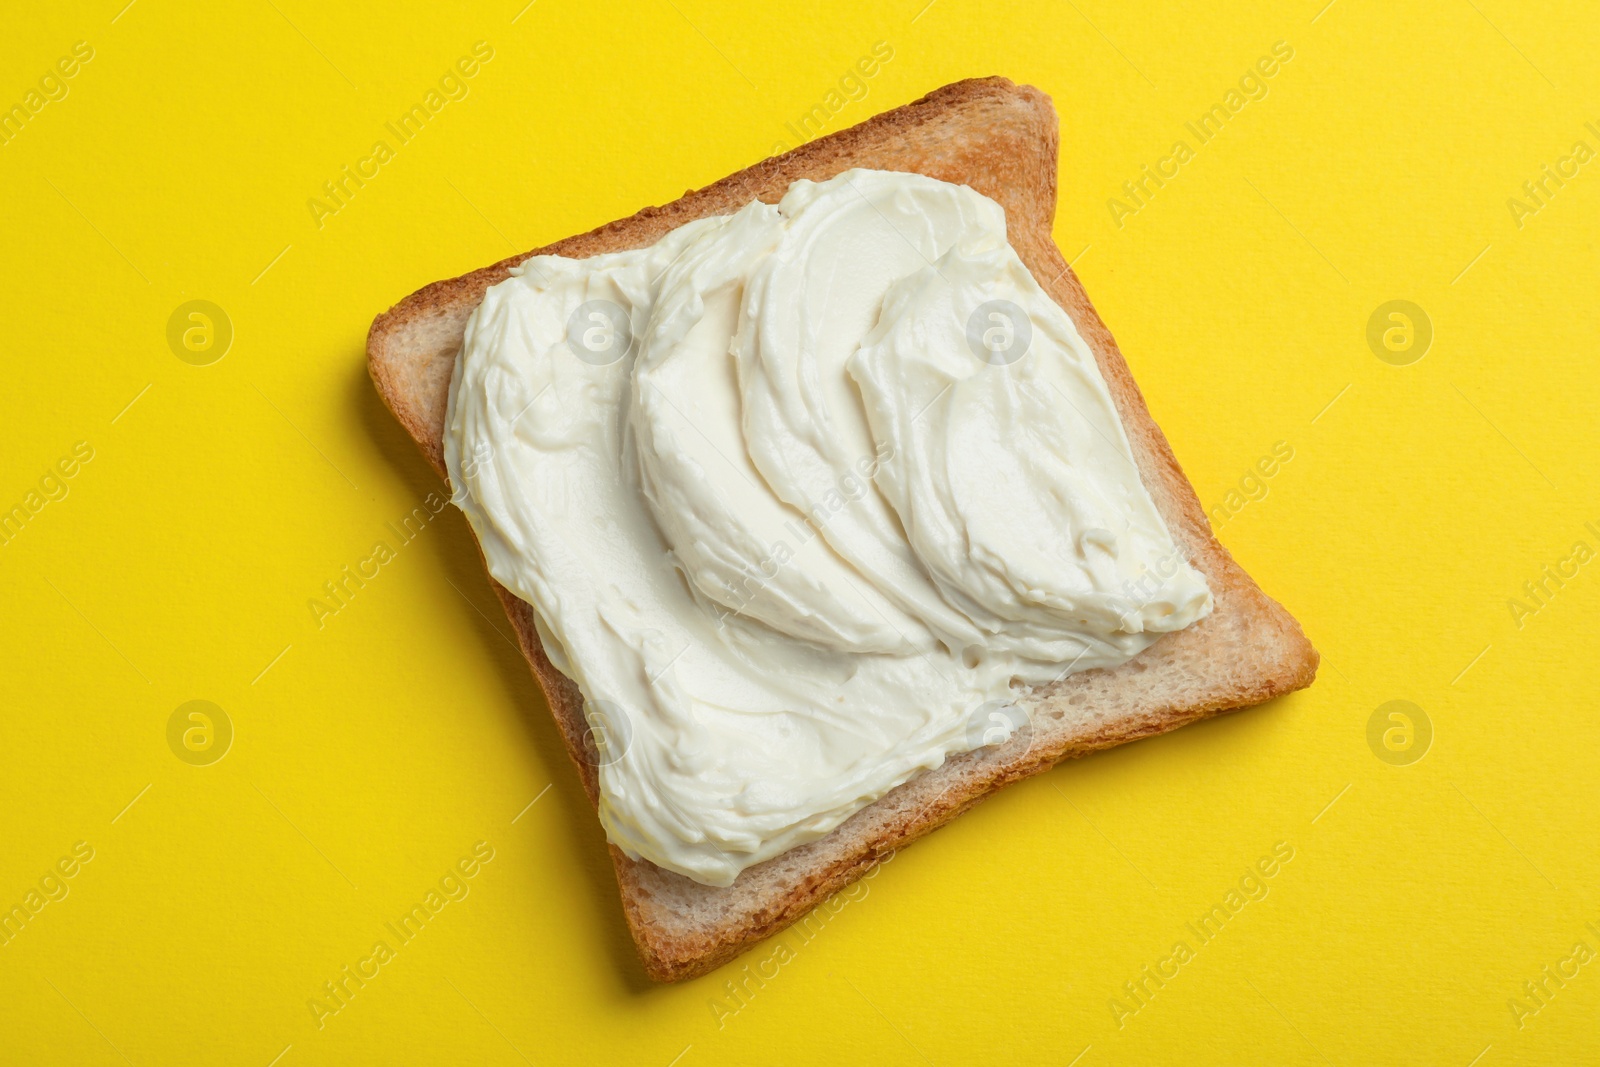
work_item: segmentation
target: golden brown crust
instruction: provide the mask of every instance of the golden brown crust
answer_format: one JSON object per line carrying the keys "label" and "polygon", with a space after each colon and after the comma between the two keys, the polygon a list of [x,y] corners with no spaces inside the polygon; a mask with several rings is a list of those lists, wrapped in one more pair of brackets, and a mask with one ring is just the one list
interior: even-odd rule
{"label": "golden brown crust", "polygon": [[[1091,347],[1117,403],[1146,486],[1178,543],[1211,584],[1217,607],[1206,620],[1164,639],[1116,670],[1083,672],[1036,692],[1033,722],[1004,745],[968,753],[895,789],[826,836],[751,868],[726,890],[704,886],[611,848],[626,918],[648,975],[659,980],[678,980],[705,973],[793,923],[888,854],[947,822],[998,789],[1075,756],[1167,731],[1222,711],[1251,705],[1311,684],[1319,658],[1290,614],[1263,593],[1212,535],[1204,511],[1134,382],[1120,351],[1050,236],[1055,202],[1057,121],[1049,99],[1036,89],[989,77],[954,83],[917,101],[763,162],[665,205],[418,291],[375,319],[368,338],[369,372],[385,401],[441,476],[444,409],[451,369],[467,317],[488,288],[529,255],[551,253],[579,257],[643,246],[691,219],[734,211],[754,197],[774,203],[795,178],[821,180],[855,166],[912,171],[973,187],[1003,205],[1013,246],[1041,284],[1066,309]],[[597,779],[588,757],[581,697],[575,685],[552,666],[539,644],[530,607],[491,579],[543,691],[592,803],[597,802]]]}

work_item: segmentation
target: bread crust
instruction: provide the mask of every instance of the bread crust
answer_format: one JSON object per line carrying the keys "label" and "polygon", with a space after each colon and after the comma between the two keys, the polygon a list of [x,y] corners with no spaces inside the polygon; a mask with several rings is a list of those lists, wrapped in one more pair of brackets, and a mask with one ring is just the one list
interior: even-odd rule
{"label": "bread crust", "polygon": [[[646,246],[686,221],[735,211],[754,198],[775,203],[796,178],[822,180],[855,166],[910,171],[973,187],[1004,207],[1011,243],[1040,284],[1068,312],[1096,357],[1120,413],[1142,478],[1178,545],[1211,584],[1216,608],[1205,620],[1163,638],[1120,668],[1082,672],[1035,691],[1032,721],[1005,744],[964,754],[886,794],[824,837],[745,870],[731,888],[705,886],[610,847],[627,923],[648,976],[669,982],[704,974],[787,927],[891,854],[1007,785],[1076,756],[1171,730],[1223,711],[1249,706],[1311,684],[1319,657],[1293,618],[1257,586],[1213,536],[1205,512],[1147,407],[1121,353],[1051,236],[1056,196],[1057,118],[1047,95],[998,77],[958,81],[917,101],[753,166],[672,202],[452,279],[425,286],[374,320],[368,338],[368,370],[382,398],[443,478],[443,428],[449,381],[467,318],[487,289],[532,254],[558,254],[576,258]],[[598,805],[598,785],[577,686],[553,667],[539,643],[530,606],[490,578],[544,694],[592,804]]]}

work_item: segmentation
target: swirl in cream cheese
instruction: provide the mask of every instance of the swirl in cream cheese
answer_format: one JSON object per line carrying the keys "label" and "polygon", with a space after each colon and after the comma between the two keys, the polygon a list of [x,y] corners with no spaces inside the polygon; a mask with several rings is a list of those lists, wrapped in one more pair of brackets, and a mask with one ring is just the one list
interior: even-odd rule
{"label": "swirl in cream cheese", "polygon": [[610,736],[598,768],[603,826],[623,851],[710,885],[730,885],[742,869],[823,834],[896,785],[975,745],[971,714],[1076,670],[1114,666],[1211,611],[1210,589],[1179,551],[1141,480],[1114,403],[1087,345],[1007,244],[1003,209],[971,189],[912,174],[852,170],[825,182],[796,181],[782,200],[682,225],[649,247],[580,260],[535,256],[490,290],[470,319],[451,385],[444,446],[451,483],[496,579],[531,604],[547,654],[582,690],[591,720]]}

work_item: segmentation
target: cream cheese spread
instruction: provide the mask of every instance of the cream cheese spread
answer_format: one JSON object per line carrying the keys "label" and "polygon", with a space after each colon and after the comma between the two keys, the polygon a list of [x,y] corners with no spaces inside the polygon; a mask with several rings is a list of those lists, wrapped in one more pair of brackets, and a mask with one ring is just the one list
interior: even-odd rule
{"label": "cream cheese spread", "polygon": [[473,524],[493,577],[530,604],[548,656],[581,690],[599,745],[600,816],[610,839],[626,852],[710,885],[730,885],[742,869],[824,834],[888,790],[959,752],[1004,741],[1027,718],[1025,692],[1081,669],[1115,666],[1212,610],[1209,586],[1178,549],[1141,480],[1113,400],[1085,341],[1008,245],[1002,208],[971,189],[912,174],[853,169],[825,182],[795,181],[781,201],[684,224],[648,247],[584,259],[534,256],[489,290],[469,320],[451,384],[444,445],[454,499]]}

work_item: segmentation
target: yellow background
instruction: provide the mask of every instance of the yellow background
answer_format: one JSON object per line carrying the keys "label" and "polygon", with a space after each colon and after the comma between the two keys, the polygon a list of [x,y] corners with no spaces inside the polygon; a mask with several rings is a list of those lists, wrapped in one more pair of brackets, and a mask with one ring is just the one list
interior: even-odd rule
{"label": "yellow background", "polygon": [[[1595,812],[1598,566],[1585,568],[1519,628],[1506,602],[1600,524],[1594,347],[1600,162],[1591,162],[1519,227],[1506,202],[1600,125],[1595,9],[1482,0],[1205,5],[947,0],[729,10],[704,1],[364,5],[255,0],[225,5],[107,1],[13,9],[0,42],[0,105],[16,102],[80,39],[95,55],[0,153],[5,389],[0,392],[0,507],[22,502],[50,465],[86,440],[95,456],[0,552],[4,733],[0,748],[0,905],[14,905],[81,839],[95,855],[0,953],[0,1059],[7,1063],[782,1063],[1552,1063],[1600,1057],[1600,962],[1590,962],[1519,1025],[1507,1001],[1583,942],[1600,952]],[[1208,510],[1281,440],[1295,455],[1220,531],[1225,545],[1301,622],[1325,658],[1311,691],[1064,767],[1011,789],[897,858],[731,1015],[715,1006],[740,966],[677,987],[651,988],[633,961],[600,831],[487,586],[459,512],[447,510],[320,628],[307,603],[439,485],[366,381],[363,346],[370,318],[414,288],[675,197],[765,156],[878,40],[895,55],[829,123],[839,129],[964,76],[1000,73],[1050,92],[1063,122],[1056,240],[1078,269]],[[308,1004],[480,840],[495,850],[469,887],[320,1029]],[[317,225],[306,205],[481,39],[495,58],[337,214]],[[1147,1005],[1118,1025],[1108,1004],[1280,840],[1295,856]],[[168,349],[167,317],[192,298],[225,308],[236,337],[219,363],[193,367]],[[1395,298],[1422,306],[1436,334],[1421,362],[1391,367],[1366,345],[1368,316]],[[223,760],[191,767],[168,749],[167,719],[189,699],[215,701],[236,729]],[[1422,707],[1435,734],[1424,759],[1394,767],[1367,745],[1368,717],[1395,698]],[[1208,145],[1183,130],[1280,39],[1295,55]],[[1119,230],[1106,202],[1182,137],[1196,156]]]}

